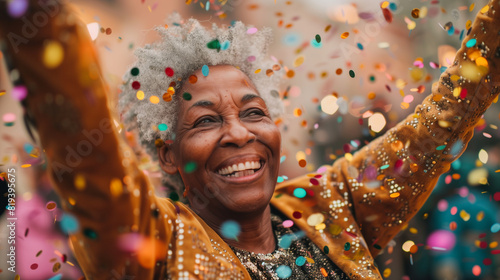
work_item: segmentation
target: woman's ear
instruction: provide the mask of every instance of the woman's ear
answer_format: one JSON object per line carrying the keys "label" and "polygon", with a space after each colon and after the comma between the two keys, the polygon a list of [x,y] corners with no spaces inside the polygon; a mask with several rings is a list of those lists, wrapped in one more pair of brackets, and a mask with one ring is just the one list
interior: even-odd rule
{"label": "woman's ear", "polygon": [[178,170],[177,171],[177,167],[175,163],[175,159],[173,150],[171,145],[167,144],[164,143],[161,147],[157,148],[158,153],[158,157],[161,169],[164,171],[169,174],[176,174]]}

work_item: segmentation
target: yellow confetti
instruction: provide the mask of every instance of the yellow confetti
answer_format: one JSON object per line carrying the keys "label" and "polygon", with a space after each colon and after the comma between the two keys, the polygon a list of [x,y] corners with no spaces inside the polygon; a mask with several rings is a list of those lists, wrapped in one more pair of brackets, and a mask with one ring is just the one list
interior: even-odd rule
{"label": "yellow confetti", "polygon": [[256,69],[254,73],[257,74],[261,72],[261,69],[257,69],[257,71]]}
{"label": "yellow confetti", "polygon": [[471,28],[472,24],[472,21],[470,20],[469,19],[466,23],[466,28],[467,30]]}
{"label": "yellow confetti", "polygon": [[303,64],[304,60],[305,60],[304,56],[300,56],[296,58],[293,64],[295,66],[293,67],[298,67]]}
{"label": "yellow confetti", "polygon": [[74,179],[74,183],[75,187],[77,190],[81,190],[85,189],[86,185],[86,181],[84,176],[80,174],[77,174]]}
{"label": "yellow confetti", "polygon": [[111,195],[116,197],[117,196],[121,195],[123,191],[123,185],[120,179],[116,178],[115,178],[111,180],[110,187],[110,191]]}
{"label": "yellow confetti", "polygon": [[487,5],[483,7],[480,11],[480,13],[484,13],[483,14],[488,12],[490,7],[488,6],[490,5]]}
{"label": "yellow confetti", "polygon": [[68,201],[70,204],[70,205],[74,206],[76,204],[76,200],[74,198],[70,197],[69,196]]}
{"label": "yellow confetti", "polygon": [[463,220],[467,222],[470,218],[470,214],[465,211],[466,210],[461,210],[460,212],[460,216]]}
{"label": "yellow confetti", "polygon": [[59,42],[55,41],[50,41],[45,45],[43,53],[43,62],[46,67],[52,69],[57,67],[62,63],[64,56],[64,50],[62,46]]}
{"label": "yellow confetti", "polygon": [[24,168],[31,167],[31,164],[25,164],[21,165],[21,168]]}
{"label": "yellow confetti", "polygon": [[142,100],[144,99],[145,95],[143,91],[142,90],[138,90],[140,91],[137,91],[136,95],[137,99]]}
{"label": "yellow confetti", "polygon": [[345,32],[341,34],[341,39],[345,39],[349,37],[349,32]]}
{"label": "yellow confetti", "polygon": [[160,100],[157,96],[151,96],[149,99],[151,103],[156,104],[158,104]]}
{"label": "yellow confetti", "polygon": [[384,9],[388,7],[390,3],[387,1],[385,1],[381,3],[381,8]]}
{"label": "yellow confetti", "polygon": [[391,199],[392,198],[396,198],[400,196],[400,194],[401,193],[398,192],[390,194]]}
{"label": "yellow confetti", "polygon": [[412,228],[409,229],[409,231],[413,234],[417,234],[418,232],[418,230],[417,229],[412,227]]}
{"label": "yellow confetti", "polygon": [[383,277],[386,278],[388,278],[391,274],[391,270],[390,268],[386,268],[383,273]]}
{"label": "yellow confetti", "polygon": [[4,90],[0,90],[0,96],[2,96],[6,94],[6,91]]}
{"label": "yellow confetti", "polygon": [[482,211],[481,211],[477,214],[476,218],[477,222],[478,220],[479,222],[483,220],[484,216],[484,212]]}
{"label": "yellow confetti", "polygon": [[471,10],[472,12],[475,7],[475,3],[472,3],[469,8],[470,13],[471,12]]}

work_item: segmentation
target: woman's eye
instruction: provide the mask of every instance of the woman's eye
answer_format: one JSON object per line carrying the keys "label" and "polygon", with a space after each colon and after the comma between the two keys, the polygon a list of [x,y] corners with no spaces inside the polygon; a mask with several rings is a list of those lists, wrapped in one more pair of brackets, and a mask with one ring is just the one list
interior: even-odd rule
{"label": "woman's eye", "polygon": [[264,116],[265,114],[262,110],[258,109],[254,109],[247,111],[248,112],[244,115],[247,116],[251,117],[258,116]]}
{"label": "woman's eye", "polygon": [[196,121],[195,126],[211,123],[216,121],[214,117],[204,117],[200,118],[200,119]]}

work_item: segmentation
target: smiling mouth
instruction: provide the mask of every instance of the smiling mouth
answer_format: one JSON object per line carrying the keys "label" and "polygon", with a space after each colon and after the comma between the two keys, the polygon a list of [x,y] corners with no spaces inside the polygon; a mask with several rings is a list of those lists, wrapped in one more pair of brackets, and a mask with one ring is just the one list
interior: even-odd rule
{"label": "smiling mouth", "polygon": [[217,173],[222,176],[227,177],[242,177],[252,175],[259,170],[260,170],[263,165],[263,161],[247,161],[243,163],[234,164],[220,169],[215,173]]}

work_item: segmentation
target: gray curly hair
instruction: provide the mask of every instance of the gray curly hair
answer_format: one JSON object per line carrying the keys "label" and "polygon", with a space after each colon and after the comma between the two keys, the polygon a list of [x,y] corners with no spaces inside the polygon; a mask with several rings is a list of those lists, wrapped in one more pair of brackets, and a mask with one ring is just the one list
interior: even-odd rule
{"label": "gray curly hair", "polygon": [[[126,130],[138,133],[140,144],[154,161],[158,159],[155,143],[156,139],[167,140],[175,140],[175,133],[180,92],[184,84],[196,70],[200,69],[205,65],[209,66],[220,65],[231,65],[237,67],[249,77],[266,103],[271,116],[275,120],[283,114],[283,104],[279,96],[278,90],[284,75],[282,68],[276,60],[266,54],[272,38],[271,30],[267,28],[258,31],[254,28],[246,26],[241,22],[236,22],[228,27],[219,27],[213,24],[212,30],[207,30],[195,19],[190,19],[184,22],[177,13],[169,18],[169,27],[157,27],[156,31],[162,36],[160,40],[135,51],[137,61],[124,76],[124,83],[121,88],[118,105]],[[184,186],[179,174],[171,175],[163,172],[162,182],[167,188],[167,195],[176,198],[183,192]]]}

